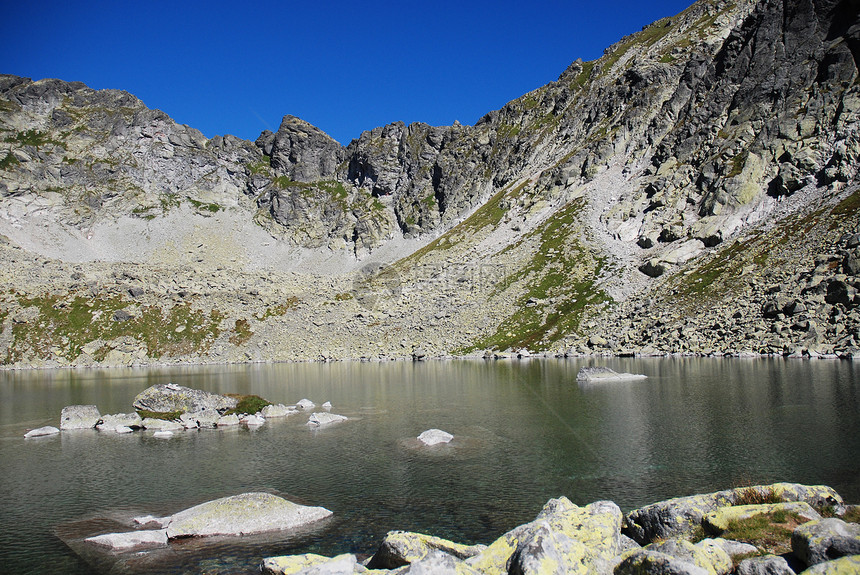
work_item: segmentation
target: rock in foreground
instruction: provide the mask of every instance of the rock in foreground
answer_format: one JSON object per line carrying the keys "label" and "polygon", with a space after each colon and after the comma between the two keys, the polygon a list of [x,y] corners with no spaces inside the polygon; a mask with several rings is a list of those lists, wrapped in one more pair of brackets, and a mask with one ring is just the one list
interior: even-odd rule
{"label": "rock in foreground", "polygon": [[647,376],[639,374],[623,373],[619,373],[609,368],[603,367],[582,367],[577,374],[577,381],[586,382],[628,381],[646,379]]}
{"label": "rock in foreground", "polygon": [[324,508],[299,505],[272,494],[261,492],[253,492],[222,498],[195,506],[171,516],[167,525],[167,536],[171,539],[184,537],[226,535],[243,535],[299,528],[331,516],[332,512]]}
{"label": "rock in foreground", "polygon": [[44,436],[53,435],[58,433],[61,431],[57,428],[52,426],[44,426],[39,428],[31,430],[25,434],[25,438],[39,437]]}
{"label": "rock in foreground", "polygon": [[86,541],[105,548],[115,551],[124,551],[139,550],[166,546],[168,543],[168,538],[164,530],[145,530],[121,533],[110,533],[87,538]]}
{"label": "rock in foreground", "polygon": [[227,410],[236,408],[237,399],[230,397],[169,383],[151,386],[136,396],[133,403],[134,409],[160,413],[187,412],[222,413]]}

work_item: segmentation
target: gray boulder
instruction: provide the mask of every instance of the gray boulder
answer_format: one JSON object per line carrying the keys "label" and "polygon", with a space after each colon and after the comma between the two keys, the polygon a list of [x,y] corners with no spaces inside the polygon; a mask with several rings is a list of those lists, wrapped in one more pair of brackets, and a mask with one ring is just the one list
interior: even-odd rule
{"label": "gray boulder", "polygon": [[632,552],[615,568],[614,575],[711,575],[706,569],[695,564],[672,556],[668,554],[648,549],[640,549]]}
{"label": "gray boulder", "polygon": [[62,408],[60,430],[90,429],[95,427],[101,418],[98,408],[94,405],[73,405]]}
{"label": "gray boulder", "polygon": [[315,403],[311,401],[308,399],[303,399],[296,403],[296,408],[305,410],[308,409],[312,409],[315,407]]}
{"label": "gray boulder", "polygon": [[239,425],[240,421],[238,415],[233,414],[221,416],[217,421],[216,424],[219,427],[225,427]]}
{"label": "gray boulder", "polygon": [[317,413],[313,413],[309,418],[307,425],[313,427],[321,427],[348,420],[349,419],[345,416],[333,414],[326,412],[321,412]]}
{"label": "gray boulder", "polygon": [[481,572],[477,571],[461,560],[453,556],[438,550],[435,550],[423,558],[410,564],[406,567],[397,571],[397,575],[481,575]]}
{"label": "gray boulder", "polygon": [[416,533],[401,531],[389,531],[379,548],[367,565],[372,569],[393,569],[419,561],[427,557],[434,552],[439,551],[443,552],[459,559],[466,559],[477,555],[487,548],[483,545],[475,545],[471,546],[459,544],[437,537]]}
{"label": "gray boulder", "polygon": [[855,575],[860,572],[860,555],[854,555],[840,558],[835,560],[829,561],[815,565],[804,571],[802,575]]}
{"label": "gray boulder", "polygon": [[184,424],[174,421],[151,418],[144,418],[141,423],[142,427],[148,430],[155,431],[176,431],[184,429]]}
{"label": "gray boulder", "polygon": [[39,437],[44,436],[53,435],[58,433],[61,431],[57,428],[52,426],[44,426],[39,428],[31,430],[25,434],[25,438]]}
{"label": "gray boulder", "polygon": [[619,381],[647,379],[647,376],[639,374],[623,373],[619,373],[607,367],[582,367],[577,374],[577,381],[590,382]]}
{"label": "gray boulder", "polygon": [[268,575],[351,575],[356,572],[361,572],[365,570],[357,563],[357,559],[354,555],[348,554],[341,555],[331,558],[313,554],[272,557],[264,559],[261,568],[262,573]]}
{"label": "gray boulder", "polygon": [[797,557],[810,566],[842,557],[854,555],[860,555],[860,525],[846,522],[837,518],[827,518],[806,523],[797,527],[792,534],[791,541],[792,550]]}
{"label": "gray boulder", "polygon": [[184,413],[180,416],[180,420],[186,428],[191,428],[198,427],[202,428],[207,427],[216,427],[221,416],[215,411],[209,410],[204,412],[197,411]]}
{"label": "gray boulder", "polygon": [[110,533],[87,538],[84,540],[100,547],[104,547],[114,551],[135,551],[152,548],[163,547],[168,544],[168,538],[165,530],[142,530],[122,533]]}
{"label": "gray boulder", "polygon": [[159,413],[182,412],[202,412],[206,413],[215,412],[222,413],[227,410],[235,408],[237,404],[237,399],[170,383],[151,386],[136,396],[133,403],[135,409]]}
{"label": "gray boulder", "polygon": [[193,536],[240,535],[295,529],[321,520],[330,516],[332,512],[321,507],[310,507],[296,504],[272,494],[261,492],[253,492],[222,498],[195,506],[170,516],[167,525],[167,535],[170,539]]}
{"label": "gray boulder", "polygon": [[788,563],[783,557],[772,555],[767,555],[759,557],[753,557],[742,560],[739,564],[736,570],[737,575],[795,575],[795,573],[790,567]]}

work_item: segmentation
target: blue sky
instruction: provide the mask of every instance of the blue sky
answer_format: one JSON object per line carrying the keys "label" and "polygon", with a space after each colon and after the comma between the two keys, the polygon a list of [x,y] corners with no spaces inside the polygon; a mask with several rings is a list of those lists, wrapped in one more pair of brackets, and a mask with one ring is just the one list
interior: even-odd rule
{"label": "blue sky", "polygon": [[0,13],[0,72],[40,79],[47,77],[81,81],[94,88],[119,88],[133,93],[150,107],[163,110],[177,121],[200,129],[207,137],[227,133],[253,140],[266,128],[276,130],[285,113],[304,118],[345,144],[365,130],[396,121],[422,121],[433,125],[472,124],[486,113],[554,79],[576,58],[595,59],[613,42],[655,20],[678,13],[691,3],[687,0],[591,2],[538,0],[531,2],[489,2],[440,0],[433,2],[291,2],[269,3],[246,1],[57,2],[48,0],[41,2],[6,2]]}

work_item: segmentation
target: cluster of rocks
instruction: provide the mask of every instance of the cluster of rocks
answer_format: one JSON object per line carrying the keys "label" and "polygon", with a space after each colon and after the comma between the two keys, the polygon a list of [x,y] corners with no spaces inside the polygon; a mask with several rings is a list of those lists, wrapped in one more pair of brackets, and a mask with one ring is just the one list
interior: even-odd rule
{"label": "cluster of rocks", "polygon": [[[856,573],[860,565],[860,525],[834,517],[823,519],[815,509],[843,513],[846,509],[840,496],[830,487],[782,483],[773,485],[748,487],[663,501],[624,514],[612,501],[599,501],[581,508],[564,497],[550,500],[532,522],[514,528],[489,545],[465,545],[424,534],[396,531],[389,532],[374,555],[362,563],[355,555],[345,554],[331,558],[313,554],[266,558],[261,570],[271,575],[327,575],[357,573],[447,573],[465,575],[526,574],[703,575],[790,575],[801,571],[814,575]],[[802,523],[791,536],[792,555],[787,557],[763,554],[755,545],[719,538],[729,520],[778,511],[794,513]],[[742,505],[750,493],[781,499],[783,503]],[[704,529],[708,536],[692,543],[694,532]]]}
{"label": "cluster of rocks", "polygon": [[[262,426],[268,418],[281,418],[313,410],[317,404],[307,399],[302,399],[296,405],[268,404],[255,413],[237,413],[238,398],[230,396],[217,394],[169,383],[151,386],[136,396],[133,405],[136,412],[102,415],[96,405],[78,405],[66,406],[61,413],[60,428],[46,426],[28,431],[24,437],[29,438],[56,434],[62,431],[93,429],[103,432],[130,433],[136,430],[154,430],[154,437],[169,438],[177,431],[204,428],[223,428],[242,424],[248,427]],[[326,411],[311,413],[307,423],[309,427],[320,427],[348,420],[346,416],[330,413],[331,403],[326,401],[321,407]]]}

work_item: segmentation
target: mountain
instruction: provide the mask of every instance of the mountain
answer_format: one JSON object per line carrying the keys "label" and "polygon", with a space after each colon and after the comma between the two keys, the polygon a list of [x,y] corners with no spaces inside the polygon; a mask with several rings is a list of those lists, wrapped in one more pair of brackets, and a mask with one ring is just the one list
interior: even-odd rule
{"label": "mountain", "polygon": [[858,206],[860,3],[852,0],[700,1],[676,16],[662,19],[612,45],[595,62],[574,61],[558,78],[465,127],[396,123],[373,129],[344,147],[308,122],[286,115],[276,133],[266,131],[253,143],[229,136],[208,139],[122,91],[94,91],[79,83],[0,76],[0,224],[6,291],[1,300],[0,356],[9,365],[68,365],[420,356],[518,350],[588,353],[747,353],[857,356],[860,339]]}

